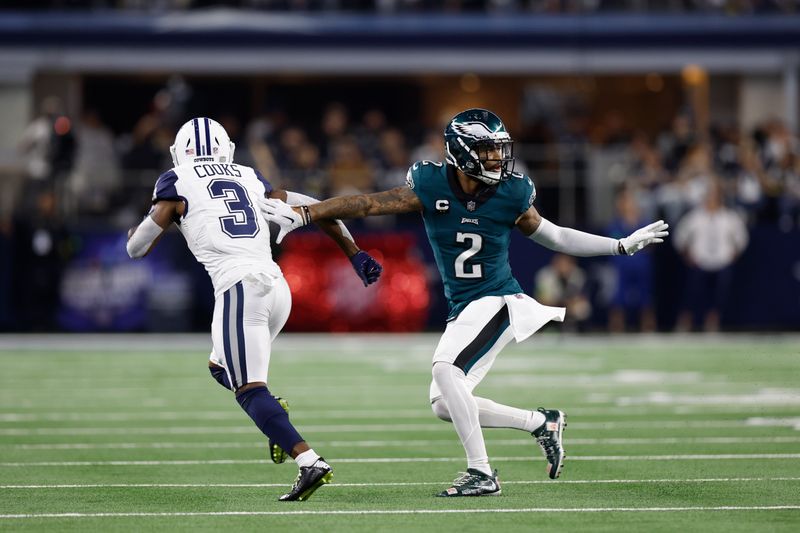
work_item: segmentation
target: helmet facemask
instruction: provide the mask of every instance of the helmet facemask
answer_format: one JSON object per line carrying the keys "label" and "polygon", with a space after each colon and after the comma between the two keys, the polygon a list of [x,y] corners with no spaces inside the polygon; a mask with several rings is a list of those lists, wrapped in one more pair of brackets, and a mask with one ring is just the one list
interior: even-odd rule
{"label": "helmet facemask", "polygon": [[514,166],[513,149],[513,141],[509,140],[502,141],[481,141],[474,144],[472,151],[477,154],[479,168],[476,174],[466,174],[491,185],[507,179],[512,171]]}

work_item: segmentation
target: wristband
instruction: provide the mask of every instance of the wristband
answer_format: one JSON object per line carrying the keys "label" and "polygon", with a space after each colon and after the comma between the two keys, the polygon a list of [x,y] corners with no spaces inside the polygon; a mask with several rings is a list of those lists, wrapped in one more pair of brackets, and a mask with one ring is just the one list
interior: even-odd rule
{"label": "wristband", "polygon": [[309,208],[307,205],[303,205],[301,206],[300,207],[301,211],[301,215],[303,219],[303,225],[308,225],[311,221],[311,217]]}

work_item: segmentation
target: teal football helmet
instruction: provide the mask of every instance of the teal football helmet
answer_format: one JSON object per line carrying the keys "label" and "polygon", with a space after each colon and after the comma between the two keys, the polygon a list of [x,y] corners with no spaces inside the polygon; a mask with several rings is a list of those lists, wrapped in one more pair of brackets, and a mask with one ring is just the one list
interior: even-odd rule
{"label": "teal football helmet", "polygon": [[475,108],[458,113],[449,123],[444,131],[446,156],[447,162],[455,166],[466,175],[492,185],[496,184],[509,178],[514,166],[513,149],[513,142],[502,121],[497,115],[488,110]]}

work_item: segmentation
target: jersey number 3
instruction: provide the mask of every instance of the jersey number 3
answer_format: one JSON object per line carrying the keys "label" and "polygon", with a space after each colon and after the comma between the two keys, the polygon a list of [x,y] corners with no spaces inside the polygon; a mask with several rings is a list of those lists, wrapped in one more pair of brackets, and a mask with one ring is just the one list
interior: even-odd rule
{"label": "jersey number 3", "polygon": [[482,264],[466,264],[467,260],[471,258],[481,250],[482,246],[482,238],[480,234],[457,232],[456,235],[456,242],[461,243],[469,242],[470,248],[459,254],[455,260],[455,277],[465,279],[479,279],[483,277],[482,268]]}
{"label": "jersey number 3", "polygon": [[252,204],[245,188],[239,183],[233,180],[215,179],[209,183],[207,187],[211,197],[224,199],[226,207],[230,215],[220,217],[220,221],[223,232],[233,238],[252,238],[258,233],[259,229],[258,221]]}

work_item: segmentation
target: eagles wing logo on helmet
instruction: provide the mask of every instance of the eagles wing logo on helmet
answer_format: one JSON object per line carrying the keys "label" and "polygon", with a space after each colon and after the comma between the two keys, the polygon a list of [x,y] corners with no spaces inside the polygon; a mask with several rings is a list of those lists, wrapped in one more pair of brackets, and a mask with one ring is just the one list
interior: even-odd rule
{"label": "eagles wing logo on helmet", "polygon": [[445,129],[445,139],[446,159],[466,175],[492,185],[508,179],[513,169],[513,142],[500,118],[490,111],[481,109],[471,109],[462,112],[455,116]]}

